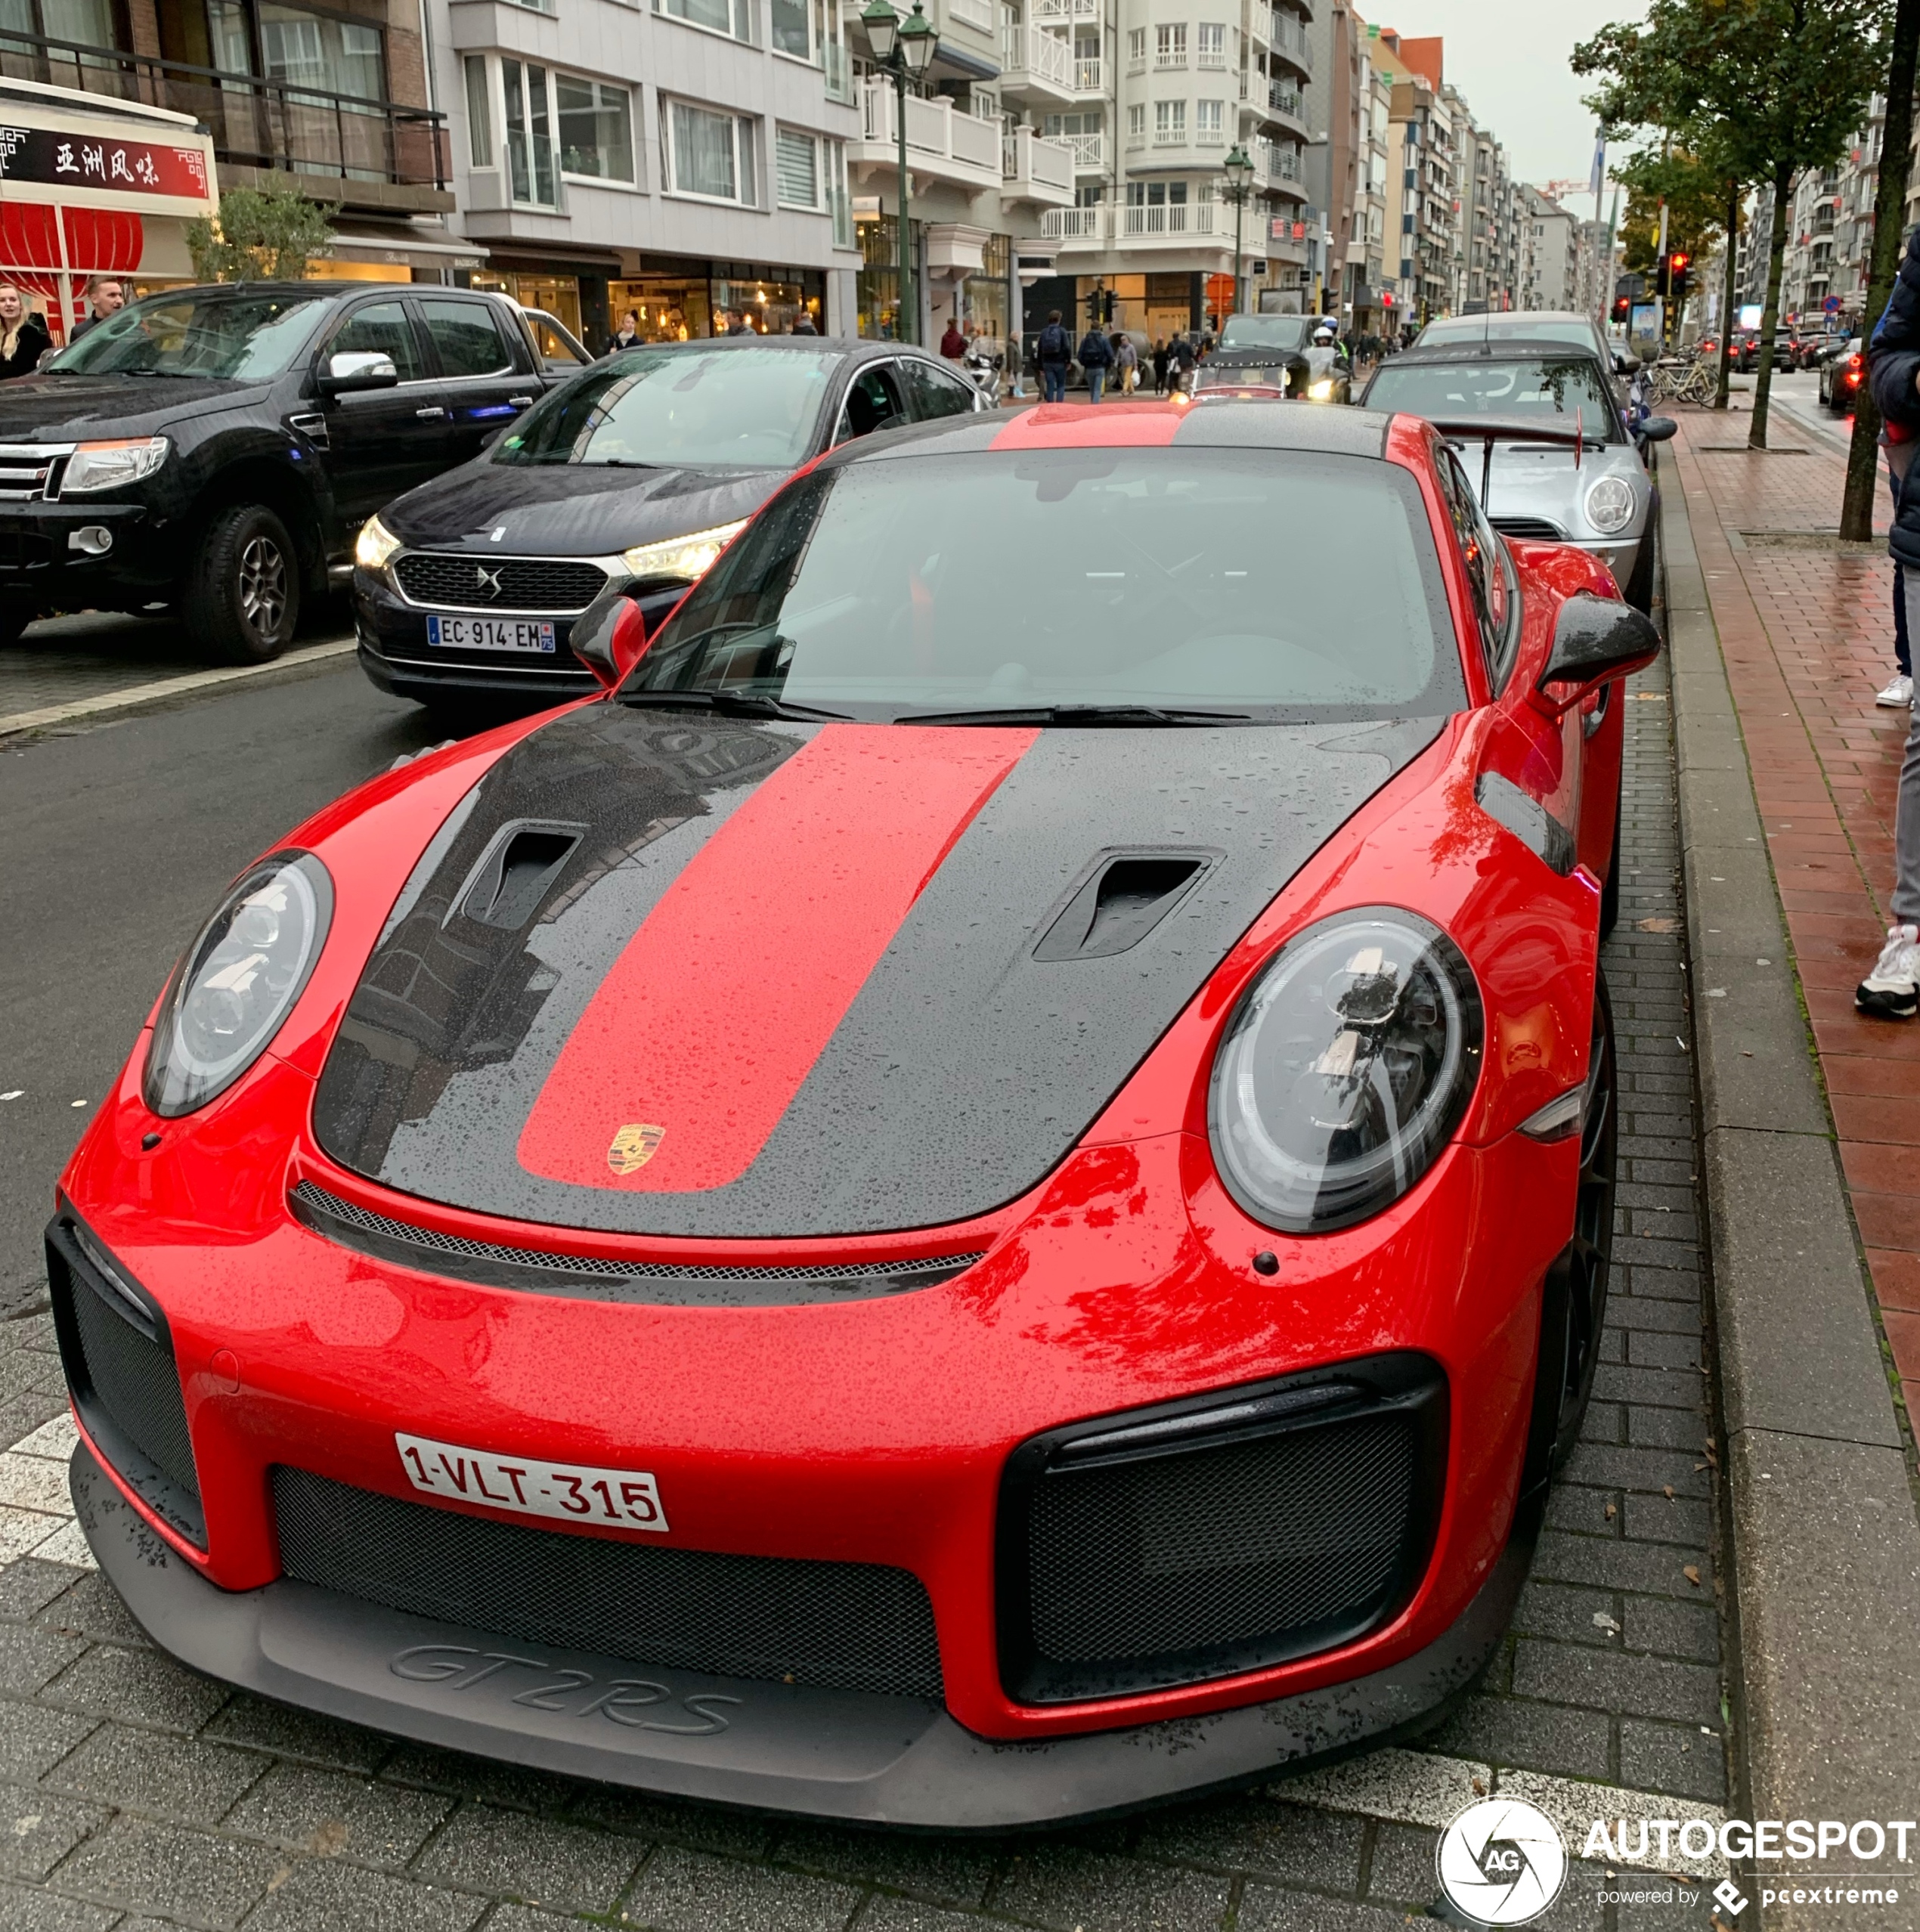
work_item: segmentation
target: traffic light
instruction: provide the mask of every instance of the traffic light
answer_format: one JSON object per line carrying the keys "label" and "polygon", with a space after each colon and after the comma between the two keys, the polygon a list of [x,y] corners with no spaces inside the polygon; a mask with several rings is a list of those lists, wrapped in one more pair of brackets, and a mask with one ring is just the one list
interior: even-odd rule
{"label": "traffic light", "polygon": [[1669,297],[1670,256],[1665,253],[1658,258],[1655,277],[1654,293],[1660,298],[1664,299]]}
{"label": "traffic light", "polygon": [[1683,299],[1686,293],[1690,257],[1686,251],[1675,250],[1668,257],[1668,296],[1671,301],[1677,304]]}

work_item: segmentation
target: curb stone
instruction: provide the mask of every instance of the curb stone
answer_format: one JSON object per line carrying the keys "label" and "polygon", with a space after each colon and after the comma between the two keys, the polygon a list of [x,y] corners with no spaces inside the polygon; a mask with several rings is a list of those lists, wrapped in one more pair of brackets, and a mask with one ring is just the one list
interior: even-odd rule
{"label": "curb stone", "polygon": [[[1920,1787],[1920,1525],[1827,1106],[1819,1083],[1745,746],[1690,525],[1686,488],[1671,457],[1664,463],[1662,516],[1684,896],[1695,988],[1692,1012],[1730,1501],[1739,1674],[1745,1705],[1741,1795],[1754,1818],[1890,1820],[1912,1814]],[[1899,1903],[1847,1909],[1848,1926],[1909,1932],[1920,1895],[1920,1867],[1906,1868]],[[1764,1921],[1770,1932],[1832,1923],[1831,1911],[1774,1905]]]}

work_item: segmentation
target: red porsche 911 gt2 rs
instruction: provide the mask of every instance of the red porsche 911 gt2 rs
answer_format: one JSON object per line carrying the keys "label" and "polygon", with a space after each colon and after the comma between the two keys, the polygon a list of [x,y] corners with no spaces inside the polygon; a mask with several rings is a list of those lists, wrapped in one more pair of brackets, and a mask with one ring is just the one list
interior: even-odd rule
{"label": "red porsche 911 gt2 rs", "polygon": [[397,1735],[660,1792],[869,1822],[983,1829],[1099,1813],[1246,1779],[1420,1726],[1488,1659],[1525,1577],[1550,1472],[1579,1426],[1604,1314],[1615,1147],[1612,1027],[1596,959],[1618,812],[1622,676],[1651,660],[1658,637],[1581,551],[1496,537],[1441,434],[1418,419],[1224,400],[964,417],[841,447],[788,482],[652,636],[612,592],[582,624],[607,695],[420,757],[321,813],[242,877],[190,949],[60,1185],[48,1254],[57,1331],[79,1423],[75,1502],[101,1567],[160,1646],[215,1677]]}

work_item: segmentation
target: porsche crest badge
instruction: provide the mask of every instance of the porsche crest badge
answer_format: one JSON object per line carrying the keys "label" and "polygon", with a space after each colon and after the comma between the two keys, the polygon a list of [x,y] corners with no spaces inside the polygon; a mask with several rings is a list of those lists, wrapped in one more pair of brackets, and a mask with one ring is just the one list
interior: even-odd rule
{"label": "porsche crest badge", "polygon": [[608,1165],[615,1175],[624,1176],[638,1170],[649,1162],[662,1144],[666,1129],[661,1125],[627,1122],[619,1128],[606,1153]]}

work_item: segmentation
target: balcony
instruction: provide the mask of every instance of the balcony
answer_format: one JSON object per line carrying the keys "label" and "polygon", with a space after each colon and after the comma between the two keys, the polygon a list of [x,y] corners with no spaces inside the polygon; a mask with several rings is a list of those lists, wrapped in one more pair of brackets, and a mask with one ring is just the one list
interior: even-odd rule
{"label": "balcony", "polygon": [[[950,98],[930,100],[910,96],[906,100],[906,136],[909,172],[976,190],[1002,187],[1001,125],[957,111]],[[849,163],[868,168],[897,168],[897,100],[890,80],[869,80],[862,91],[863,129],[860,139],[849,144]]]}
{"label": "balcony", "polygon": [[1073,150],[1064,140],[1043,138],[1030,128],[1020,127],[1003,135],[1002,144],[1002,198],[1030,201],[1047,209],[1064,209],[1073,201],[1075,157]]}
{"label": "balcony", "polygon": [[1078,20],[1094,20],[1100,19],[1101,0],[1034,0],[1030,10],[1031,18],[1037,21],[1064,23]]}
{"label": "balcony", "polygon": [[360,208],[419,212],[451,210],[445,116],[429,110],[4,29],[0,30],[0,74],[188,113],[204,124],[212,135],[225,186],[253,184],[231,178],[234,169],[302,178],[314,196]]}
{"label": "balcony", "polygon": [[1093,94],[1104,95],[1104,59],[1100,57],[1076,57],[1073,63],[1073,88],[1076,94]]}
{"label": "balcony", "polygon": [[1072,153],[1075,169],[1082,171],[1104,171],[1107,166],[1107,145],[1104,132],[1087,134],[1076,134],[1055,137],[1064,141]]}
{"label": "balcony", "polygon": [[1066,101],[1073,99],[1073,57],[1067,41],[1030,23],[1003,29],[1001,45],[1002,71],[999,85],[1003,94],[1027,95],[1051,101]]}
{"label": "balcony", "polygon": [[1312,73],[1311,57],[1305,29],[1291,15],[1276,9],[1271,12],[1268,47],[1278,52],[1305,78],[1311,79]]}
{"label": "balcony", "polygon": [[996,29],[997,8],[992,0],[946,0],[946,12],[951,19],[980,32],[991,34]]}

